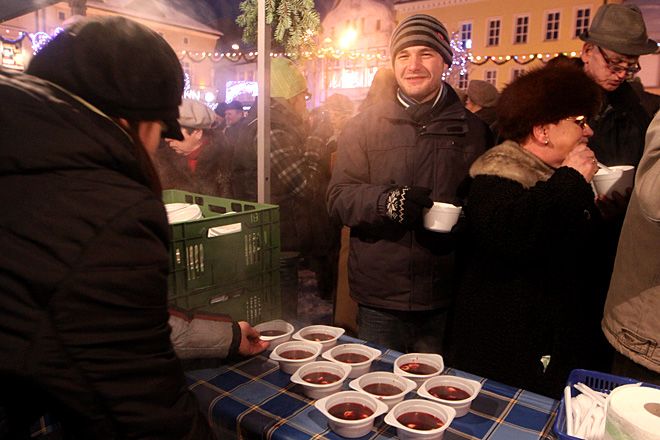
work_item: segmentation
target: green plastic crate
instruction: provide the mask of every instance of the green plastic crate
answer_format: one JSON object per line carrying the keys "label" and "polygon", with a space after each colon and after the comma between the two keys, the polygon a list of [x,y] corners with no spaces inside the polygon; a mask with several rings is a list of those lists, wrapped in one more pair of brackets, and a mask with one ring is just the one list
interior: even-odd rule
{"label": "green plastic crate", "polygon": [[171,224],[170,272],[168,278],[168,298],[170,303],[185,310],[210,312],[226,314],[237,320],[245,320],[254,324],[264,321],[281,317],[281,303],[279,265],[280,249],[279,208],[275,205],[263,204],[220,198],[174,190],[164,190],[163,203],[194,203],[200,206],[203,215],[203,219]]}

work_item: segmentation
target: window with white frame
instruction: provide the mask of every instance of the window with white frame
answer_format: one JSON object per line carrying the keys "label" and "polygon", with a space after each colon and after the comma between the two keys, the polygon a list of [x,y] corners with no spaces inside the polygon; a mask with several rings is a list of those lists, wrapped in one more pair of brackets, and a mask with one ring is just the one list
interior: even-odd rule
{"label": "window with white frame", "polygon": [[459,75],[458,82],[458,88],[461,89],[467,89],[469,81],[468,72],[464,72],[466,73],[464,74]]}
{"label": "window with white frame", "polygon": [[586,31],[587,31],[590,23],[590,14],[591,10],[588,6],[583,8],[577,8],[576,11],[575,28],[574,37],[577,37]]}
{"label": "window with white frame", "polygon": [[523,75],[525,73],[525,69],[523,68],[513,68],[511,72],[511,81],[512,81]]}
{"label": "window with white frame", "polygon": [[524,15],[522,16],[518,16],[515,18],[514,41],[515,44],[523,44],[527,43],[529,27],[529,15]]}
{"label": "window with white frame", "polygon": [[560,16],[560,11],[552,11],[547,13],[546,12],[545,29],[545,41],[551,41],[558,40],[559,36]]}
{"label": "window with white frame", "polygon": [[495,46],[499,45],[501,24],[501,19],[488,19],[488,31],[487,46]]}
{"label": "window with white frame", "polygon": [[472,45],[472,22],[465,22],[460,24],[460,40],[463,45],[463,49],[471,49]]}
{"label": "window with white frame", "polygon": [[496,85],[497,77],[497,70],[487,70],[485,71],[484,80],[487,82],[495,86]]}

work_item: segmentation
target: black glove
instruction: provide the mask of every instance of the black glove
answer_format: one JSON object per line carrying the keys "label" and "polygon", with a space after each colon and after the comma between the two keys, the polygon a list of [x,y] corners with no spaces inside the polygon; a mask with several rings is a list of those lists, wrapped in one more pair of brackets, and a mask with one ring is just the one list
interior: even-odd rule
{"label": "black glove", "polygon": [[421,187],[415,187],[402,186],[393,188],[384,194],[385,210],[385,215],[392,220],[407,227],[413,227],[417,225],[422,217],[423,209],[433,207],[433,202],[429,197],[432,189]]}

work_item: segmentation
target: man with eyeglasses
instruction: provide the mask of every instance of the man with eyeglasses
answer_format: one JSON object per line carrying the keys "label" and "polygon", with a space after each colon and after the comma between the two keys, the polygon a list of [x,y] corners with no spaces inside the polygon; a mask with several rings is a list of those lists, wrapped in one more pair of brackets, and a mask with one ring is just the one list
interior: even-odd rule
{"label": "man with eyeglasses", "polygon": [[581,56],[585,72],[600,86],[604,93],[603,105],[599,113],[588,121],[595,135],[589,140],[589,146],[595,153],[597,158],[607,165],[638,165],[644,146],[644,137],[650,119],[639,102],[639,99],[627,81],[640,71],[639,56],[654,53],[658,50],[657,42],[649,39],[642,14],[637,6],[628,4],[605,4],[599,8],[589,29],[579,37],[585,42]]}

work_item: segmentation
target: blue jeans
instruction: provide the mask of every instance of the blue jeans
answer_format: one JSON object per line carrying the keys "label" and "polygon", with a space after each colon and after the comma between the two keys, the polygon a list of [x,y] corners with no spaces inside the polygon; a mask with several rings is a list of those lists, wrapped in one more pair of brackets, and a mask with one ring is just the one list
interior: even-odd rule
{"label": "blue jeans", "polygon": [[442,354],[444,336],[447,319],[448,309],[439,309],[427,311],[399,311],[375,308],[359,305],[357,318],[358,330],[358,338],[405,353],[410,352],[425,352]]}

